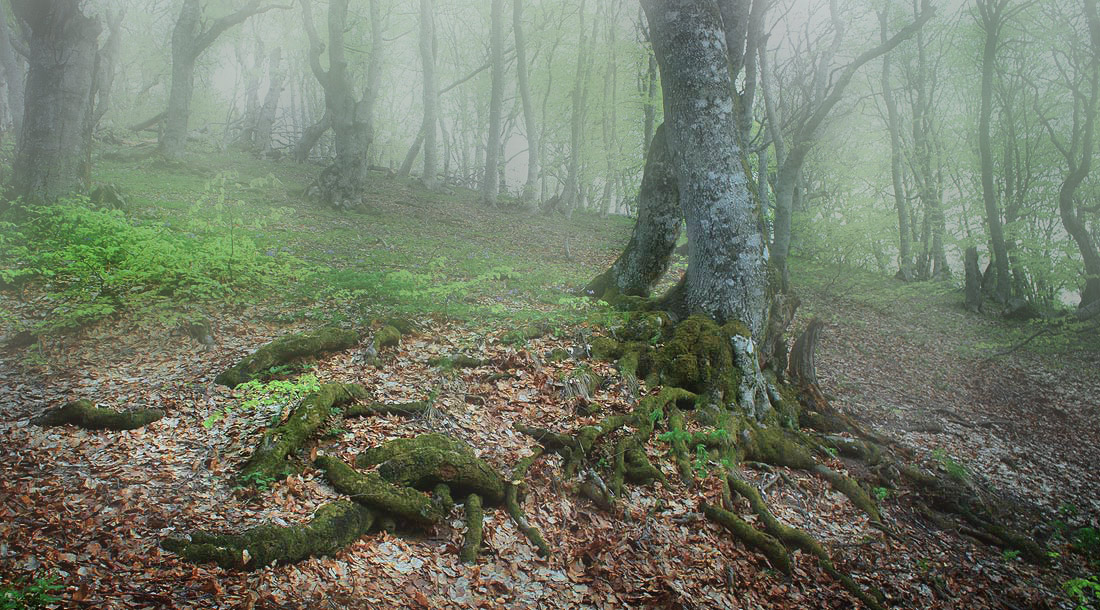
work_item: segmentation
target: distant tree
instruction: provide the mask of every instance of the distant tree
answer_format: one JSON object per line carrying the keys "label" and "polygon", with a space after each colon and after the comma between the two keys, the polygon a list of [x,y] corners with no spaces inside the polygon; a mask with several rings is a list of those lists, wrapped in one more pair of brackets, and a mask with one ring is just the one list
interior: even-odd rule
{"label": "distant tree", "polygon": [[11,189],[12,194],[33,201],[48,202],[74,191],[86,190],[90,179],[90,157],[93,114],[92,91],[98,34],[102,31],[98,20],[84,15],[77,0],[11,0],[13,14],[28,28],[27,57],[29,66],[25,99],[24,121],[14,162]]}
{"label": "distant tree", "polygon": [[439,104],[438,81],[436,74],[436,42],[434,8],[434,0],[420,0],[420,37],[419,44],[423,77],[423,96],[424,114],[421,128],[424,153],[422,181],[427,188],[435,188],[438,174],[438,147],[437,140],[439,117],[438,108]]}
{"label": "distant tree", "polygon": [[[311,0],[300,0],[305,28],[310,41],[310,66],[324,92],[326,110],[335,136],[335,157],[331,165],[323,171],[315,186],[321,199],[329,204],[342,208],[358,207],[368,174],[370,147],[374,137],[374,107],[377,97],[377,84],[368,72],[368,85],[361,100],[355,95],[346,57],[345,33],[347,29],[348,0],[330,0],[328,12],[328,70],[322,67],[320,60],[326,49],[314,25]],[[373,45],[380,44],[381,29],[376,0],[370,1]],[[369,72],[377,72],[373,66]],[[372,66],[377,59],[372,57]]]}
{"label": "distant tree", "polygon": [[523,25],[523,0],[513,0],[513,33],[515,41],[517,69],[517,88],[521,99],[526,137],[528,145],[528,171],[523,193],[523,200],[529,209],[538,209],[538,182],[540,175],[540,148],[539,131],[534,112],[529,75],[526,42]]}
{"label": "distant tree", "polygon": [[496,206],[500,186],[499,175],[502,129],[504,65],[503,16],[503,0],[491,0],[490,66],[491,76],[491,85],[485,164],[481,187],[481,198],[485,204]]}
{"label": "distant tree", "polygon": [[272,5],[263,6],[260,0],[252,0],[242,8],[207,25],[202,20],[202,9],[199,0],[183,0],[183,6],[174,28],[172,36],[172,77],[167,110],[159,143],[160,153],[171,160],[183,157],[187,137],[191,102],[193,94],[195,69],[197,60],[222,34],[253,16],[273,9],[288,7]]}
{"label": "distant tree", "polygon": [[25,68],[23,57],[15,51],[15,40],[9,24],[7,12],[4,8],[4,3],[0,2],[0,68],[7,93],[6,101],[12,124],[12,130],[17,139],[22,129],[24,106],[25,80]]}

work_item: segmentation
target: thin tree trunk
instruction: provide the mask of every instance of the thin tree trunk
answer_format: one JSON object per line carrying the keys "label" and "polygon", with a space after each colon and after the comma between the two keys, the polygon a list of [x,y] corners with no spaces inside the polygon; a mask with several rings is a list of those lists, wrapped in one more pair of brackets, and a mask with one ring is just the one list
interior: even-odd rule
{"label": "thin tree trunk", "polygon": [[1009,0],[978,0],[977,5],[985,34],[982,61],[981,93],[978,136],[981,167],[981,180],[986,220],[989,230],[993,253],[993,261],[996,273],[994,295],[998,302],[1005,303],[1009,300],[1011,287],[1007,250],[1003,232],[1000,208],[997,202],[994,180],[993,154],[991,132],[994,65],[999,44],[1000,32],[1004,22],[1004,14]]}
{"label": "thin tree trunk", "polygon": [[3,71],[4,80],[7,86],[7,99],[11,112],[13,134],[18,138],[22,130],[24,116],[25,96],[25,75],[23,61],[12,46],[11,34],[6,11],[0,10],[0,67]]}
{"label": "thin tree trunk", "polygon": [[108,38],[103,47],[97,54],[95,64],[94,94],[95,98],[94,111],[91,128],[95,130],[111,107],[111,100],[121,45],[121,26],[125,11],[119,10],[108,15],[107,20],[109,32]]}
{"label": "thin tree trunk", "polygon": [[[902,178],[901,120],[893,93],[890,75],[891,57],[888,53],[883,57],[882,84],[882,93],[887,113],[887,126],[890,134],[891,152],[891,178],[896,210],[898,217],[899,252],[897,277],[905,281],[914,280],[911,239],[911,231],[909,225],[910,213]],[[888,13],[884,9],[879,15],[881,30],[881,40],[886,41],[888,28]]]}
{"label": "thin tree trunk", "polygon": [[420,39],[419,44],[423,74],[423,97],[424,113],[421,131],[423,138],[424,159],[421,180],[426,187],[430,189],[437,187],[438,165],[437,157],[438,153],[437,135],[439,95],[436,74],[436,49],[433,0],[420,0]]}
{"label": "thin tree trunk", "polygon": [[522,15],[523,7],[523,0],[513,0],[513,30],[516,50],[517,72],[517,82],[523,110],[525,133],[528,145],[528,170],[523,192],[523,200],[528,210],[537,210],[539,202],[538,191],[538,182],[540,174],[540,149],[539,131],[536,122],[530,88],[526,50],[526,41],[524,36]]}
{"label": "thin tree trunk", "polygon": [[490,42],[491,64],[491,89],[485,163],[481,190],[482,203],[492,206],[496,206],[499,189],[499,174],[502,122],[504,66],[503,50],[503,0],[491,0],[491,27]]}
{"label": "thin tree trunk", "polygon": [[278,106],[284,87],[286,73],[282,66],[282,56],[281,49],[276,46],[269,59],[270,84],[263,103],[259,111],[253,131],[252,144],[253,150],[263,155],[269,153],[272,147],[272,134],[278,110]]}

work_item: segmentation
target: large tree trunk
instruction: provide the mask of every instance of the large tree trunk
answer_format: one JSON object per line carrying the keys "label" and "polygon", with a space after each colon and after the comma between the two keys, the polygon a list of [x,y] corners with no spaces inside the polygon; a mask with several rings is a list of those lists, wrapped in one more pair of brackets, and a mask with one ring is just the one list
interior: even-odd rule
{"label": "large tree trunk", "polygon": [[652,287],[666,271],[680,233],[683,215],[680,205],[678,183],[669,156],[665,126],[661,125],[652,139],[643,174],[639,195],[638,217],[630,240],[624,251],[608,270],[593,280],[585,289],[585,293],[598,298],[613,298],[615,294],[648,297]]}
{"label": "large tree trunk", "polygon": [[712,0],[646,0],[643,4],[650,24],[653,46],[660,68],[668,127],[667,140],[672,165],[678,178],[679,192],[691,246],[684,290],[685,310],[703,312],[721,323],[737,319],[746,325],[756,339],[760,339],[765,327],[767,307],[767,257],[757,204],[748,188],[738,136],[731,78],[728,70],[714,70],[715,66],[727,66],[723,24]]}
{"label": "large tree trunk", "polygon": [[540,176],[539,133],[536,122],[530,88],[525,39],[522,20],[523,0],[514,0],[513,13],[513,28],[516,50],[517,72],[517,83],[522,105],[526,138],[528,145],[528,170],[526,182],[523,191],[523,200],[530,211],[538,208],[538,181]]}
{"label": "large tree trunk", "polygon": [[301,137],[295,147],[294,157],[297,162],[306,162],[309,158],[312,151],[316,146],[321,137],[331,128],[331,120],[327,110],[318,122],[311,125],[305,129]]}
{"label": "large tree trunk", "polygon": [[423,97],[424,113],[421,131],[424,135],[423,144],[424,154],[422,182],[429,189],[436,187],[438,178],[438,151],[437,136],[439,96],[436,74],[436,50],[433,0],[420,0],[420,39],[419,43],[423,75]]}
{"label": "large tree trunk", "polygon": [[14,194],[31,201],[48,202],[76,190],[86,190],[90,177],[90,144],[92,113],[92,91],[99,22],[82,14],[77,0],[12,0],[13,13],[29,27],[29,66],[23,127],[13,168],[12,189]]}
{"label": "large tree trunk", "polygon": [[490,41],[491,63],[491,87],[485,165],[481,187],[481,196],[484,204],[496,206],[499,189],[499,174],[502,122],[504,66],[503,49],[503,0],[491,0],[491,30]]}
{"label": "large tree trunk", "polygon": [[[328,23],[329,39],[327,49],[330,68],[326,71],[321,67],[320,58],[326,47],[321,41],[313,22],[310,0],[301,0],[305,28],[310,41],[310,65],[325,93],[326,113],[330,118],[335,137],[335,157],[332,164],[321,173],[316,185],[321,200],[344,210],[360,206],[362,191],[367,180],[369,165],[368,154],[373,135],[373,107],[376,93],[368,90],[362,101],[357,101],[352,91],[347,72],[344,38],[347,21],[348,0],[332,0],[329,5]],[[371,2],[372,36],[378,30],[376,2]],[[380,43],[373,40],[372,47]],[[372,58],[372,68],[377,58]]]}

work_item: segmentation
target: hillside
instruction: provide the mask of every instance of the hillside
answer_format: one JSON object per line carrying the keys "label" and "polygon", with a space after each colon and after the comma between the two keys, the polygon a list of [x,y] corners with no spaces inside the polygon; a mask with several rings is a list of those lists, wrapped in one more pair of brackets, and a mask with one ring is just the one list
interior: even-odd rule
{"label": "hillside", "polygon": [[[530,216],[515,206],[481,207],[474,193],[454,187],[436,193],[378,173],[360,213],[332,212],[304,199],[316,167],[212,155],[174,165],[120,147],[103,153],[96,163],[97,181],[116,185],[125,198],[114,212],[37,221],[64,257],[12,250],[4,261],[12,270],[0,299],[5,349],[0,355],[0,581],[50,577],[63,607],[505,607],[848,608],[857,603],[815,558],[796,552],[789,577],[700,515],[699,502],[720,494],[710,473],[694,491],[673,484],[629,487],[617,514],[603,511],[573,490],[557,455],[534,461],[524,510],[552,549],[544,560],[502,509],[486,509],[481,559],[471,567],[458,562],[465,524],[459,509],[427,531],[373,532],[330,556],[246,572],[188,563],[160,546],[162,540],[196,530],[237,531],[265,523],[284,525],[305,522],[319,506],[339,497],[313,466],[282,480],[241,487],[236,480],[262,429],[287,417],[289,401],[266,394],[246,408],[244,392],[214,384],[214,378],[240,358],[281,335],[332,324],[358,329],[365,338],[358,346],[272,373],[290,384],[359,383],[380,403],[429,402],[433,408],[418,417],[383,416],[333,422],[311,452],[349,458],[390,439],[440,431],[468,442],[485,461],[506,473],[538,445],[515,424],[567,432],[596,421],[595,411],[628,411],[632,390],[609,363],[590,359],[590,341],[623,315],[572,294],[612,261],[631,232],[629,218]],[[885,606],[955,608],[1073,608],[1063,583],[1094,573],[1100,557],[1098,476],[1100,357],[1090,336],[1044,337],[1001,356],[1031,334],[1030,327],[965,313],[953,285],[911,284],[796,261],[792,280],[804,303],[795,328],[815,316],[827,322],[817,362],[823,388],[834,404],[878,433],[913,448],[922,466],[992,486],[1018,508],[1014,525],[1046,544],[1047,565],[1036,565],[918,510],[906,489],[874,488],[883,516],[878,524],[812,473],[760,464],[742,474],[763,491],[777,518],[815,535],[862,588],[881,592]],[[80,397],[114,408],[162,408],[165,418],[132,432],[99,432],[31,425],[41,411]],[[408,322],[399,345],[370,351],[386,320]],[[136,228],[132,243],[100,244],[120,223]],[[46,280],[29,272],[33,265],[67,270]],[[828,466],[841,471],[858,466],[832,455]],[[478,360],[470,367],[455,365],[458,354]],[[744,501],[735,508],[752,523],[752,512]]]}

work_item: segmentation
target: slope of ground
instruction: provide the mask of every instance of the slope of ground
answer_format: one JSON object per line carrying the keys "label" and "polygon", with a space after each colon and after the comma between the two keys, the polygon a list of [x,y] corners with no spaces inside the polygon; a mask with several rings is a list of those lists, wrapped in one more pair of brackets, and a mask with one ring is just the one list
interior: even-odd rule
{"label": "slope of ground", "polygon": [[[236,304],[202,302],[129,310],[70,334],[45,336],[32,346],[0,354],[0,581],[52,574],[65,607],[113,608],[486,607],[848,608],[855,602],[810,558],[796,554],[793,576],[786,577],[703,518],[683,489],[632,488],[622,516],[603,513],[561,481],[558,458],[540,459],[530,474],[526,510],[555,552],[542,560],[502,510],[486,512],[485,549],[476,567],[457,563],[463,527],[459,509],[429,534],[371,534],[333,556],[245,573],[188,564],[158,546],[161,539],[198,528],[232,532],[261,523],[298,524],[336,495],[314,469],[258,489],[236,489],[234,479],[261,429],[279,417],[287,405],[240,409],[241,394],[212,384],[215,374],[277,335],[331,321],[369,328],[373,317],[398,313],[413,318],[418,328],[368,366],[368,344],[315,361],[309,371],[321,381],[361,382],[378,401],[433,400],[439,415],[412,420],[389,417],[344,422],[319,441],[316,451],[347,458],[384,440],[436,430],[465,439],[489,462],[505,471],[535,445],[511,428],[517,423],[567,430],[593,420],[577,412],[579,401],[613,411],[629,409],[626,389],[607,365],[587,361],[584,347],[593,323],[616,314],[567,296],[612,261],[629,234],[629,221],[578,215],[571,221],[479,207],[472,192],[427,193],[407,183],[379,177],[362,213],[342,214],[319,209],[300,198],[313,168],[213,156],[168,169],[123,153],[99,164],[100,180],[117,182],[129,196],[130,216],[169,223],[219,187],[229,224],[269,251],[283,251],[302,263],[294,282]],[[946,464],[958,464],[1021,498],[1025,525],[1050,527],[1055,516],[1079,524],[1096,523],[1096,356],[1085,353],[1064,353],[1061,367],[1025,350],[983,365],[987,350],[973,348],[1001,334],[1000,322],[969,317],[950,305],[954,295],[912,293],[905,307],[881,304],[897,298],[864,285],[857,299],[806,275],[806,312],[830,319],[819,361],[820,374],[838,406]],[[1042,569],[932,525],[895,494],[883,500],[887,534],[821,480],[790,470],[745,471],[766,493],[779,519],[811,532],[842,558],[838,566],[900,607],[984,608],[1069,607],[1061,582],[1084,573],[1084,562],[1056,537],[1049,548],[1062,556]],[[80,396],[111,407],[162,407],[166,419],[129,433],[33,427],[28,420],[39,412]],[[48,294],[33,285],[18,293],[0,293],[8,334],[42,317]],[[177,329],[179,309],[205,317],[214,331],[214,345],[199,345]],[[578,369],[611,379],[585,399],[565,390]],[[488,361],[483,367],[450,370],[430,361],[459,351]],[[506,335],[529,322],[551,331],[542,337],[517,341]],[[700,492],[712,501],[719,491],[711,477]]]}

